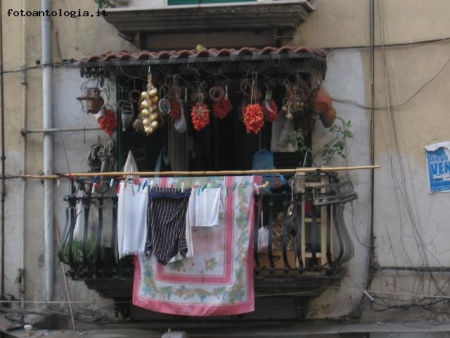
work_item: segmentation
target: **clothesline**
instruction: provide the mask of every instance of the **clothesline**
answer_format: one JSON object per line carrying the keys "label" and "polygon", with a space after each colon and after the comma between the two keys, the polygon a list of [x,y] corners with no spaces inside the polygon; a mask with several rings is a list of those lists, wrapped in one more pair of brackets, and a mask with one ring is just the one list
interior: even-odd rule
{"label": "clothesline", "polygon": [[312,173],[317,172],[328,172],[352,170],[368,170],[379,169],[381,165],[366,165],[364,166],[325,167],[316,167],[284,169],[247,170],[234,170],[212,171],[174,171],[152,172],[115,172],[93,173],[71,173],[47,175],[7,175],[3,178],[10,179],[14,178],[31,179],[52,179],[57,180],[63,178],[68,178],[72,179],[80,177],[110,177],[133,176],[131,175],[142,177],[169,176],[222,176],[245,175],[278,174]]}

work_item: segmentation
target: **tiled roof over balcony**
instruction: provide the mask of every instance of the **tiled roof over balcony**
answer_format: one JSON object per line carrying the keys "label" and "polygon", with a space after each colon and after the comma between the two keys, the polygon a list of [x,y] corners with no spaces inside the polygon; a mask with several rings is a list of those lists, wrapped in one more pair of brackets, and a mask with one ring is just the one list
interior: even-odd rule
{"label": "tiled roof over balcony", "polygon": [[143,50],[139,52],[133,53],[123,50],[117,53],[113,52],[109,52],[91,55],[80,61],[80,66],[90,66],[101,65],[107,63],[119,63],[123,65],[162,63],[178,63],[223,61],[225,58],[229,61],[235,60],[254,60],[311,57],[316,57],[320,59],[324,59],[326,55],[325,50],[318,48],[284,46],[280,48],[272,47],[266,47],[261,49],[246,47],[235,49],[224,48],[219,50],[214,48],[206,49],[199,51],[194,49],[192,50],[163,51],[153,52]]}

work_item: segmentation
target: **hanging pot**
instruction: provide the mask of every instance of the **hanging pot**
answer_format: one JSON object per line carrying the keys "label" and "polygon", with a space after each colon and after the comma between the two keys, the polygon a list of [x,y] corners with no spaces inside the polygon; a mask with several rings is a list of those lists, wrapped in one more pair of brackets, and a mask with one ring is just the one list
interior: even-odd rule
{"label": "hanging pot", "polygon": [[323,126],[326,128],[331,128],[334,124],[336,117],[336,112],[334,108],[332,107],[325,112],[326,113],[319,114],[319,116]]}
{"label": "hanging pot", "polygon": [[315,113],[322,114],[327,112],[332,106],[332,98],[321,86],[312,92],[310,100],[310,106]]}

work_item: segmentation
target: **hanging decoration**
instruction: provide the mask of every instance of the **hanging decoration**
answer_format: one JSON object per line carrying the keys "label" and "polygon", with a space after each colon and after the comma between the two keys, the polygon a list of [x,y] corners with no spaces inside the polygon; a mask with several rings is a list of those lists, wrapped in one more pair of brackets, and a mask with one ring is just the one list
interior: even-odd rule
{"label": "hanging decoration", "polygon": [[326,128],[331,128],[334,124],[336,117],[336,110],[332,107],[331,107],[324,113],[319,114],[319,117],[323,126]]}
{"label": "hanging decoration", "polygon": [[[104,104],[104,100],[100,94],[100,89],[96,87],[92,88],[89,88],[81,95],[76,98],[77,100],[81,102],[83,110],[87,111],[87,113],[93,114],[97,114],[100,110]],[[83,105],[84,102],[86,102],[86,106]]]}
{"label": "hanging decoration", "polygon": [[251,104],[247,105],[244,112],[244,125],[245,123],[247,133],[251,133],[258,134],[264,126],[264,115],[263,110],[260,104],[256,102],[257,100],[257,76],[256,72],[253,72],[251,91]]}
{"label": "hanging decoration", "polygon": [[309,87],[305,80],[301,76],[301,75],[298,71],[295,75],[295,80],[292,82],[287,79],[285,79],[284,83],[286,91],[286,95],[283,101],[283,105],[282,109],[286,114],[286,119],[290,120],[295,118],[298,122],[304,116],[305,110],[307,104],[307,100],[309,96]]}
{"label": "hanging decoration", "polygon": [[112,136],[116,130],[117,126],[117,120],[115,112],[110,108],[105,106],[103,106],[101,110],[102,111],[98,113],[99,115],[97,119],[98,122],[103,131],[109,135],[110,136]]}
{"label": "hanging decoration", "polygon": [[183,110],[181,98],[181,89],[179,85],[178,77],[176,74],[173,78],[173,83],[170,89],[169,90],[168,96],[170,104],[170,106],[169,117],[174,120],[176,120],[180,119],[183,113]]}
{"label": "hanging decoration", "polygon": [[171,101],[170,102],[170,108],[169,117],[174,120],[177,120],[181,118],[182,112],[182,105],[180,101],[181,100],[173,100]]}
{"label": "hanging decoration", "polygon": [[313,111],[318,114],[322,114],[328,111],[332,106],[332,99],[330,95],[329,95],[327,91],[326,92],[320,84],[318,88],[312,91],[310,97],[310,106]]}
{"label": "hanging decoration", "polygon": [[272,92],[271,90],[267,90],[265,98],[262,105],[263,109],[264,116],[266,121],[271,122],[273,122],[277,120],[278,116],[278,107],[274,99],[272,99]]}
{"label": "hanging decoration", "polygon": [[141,98],[139,104],[140,109],[140,113],[137,118],[133,125],[136,130],[145,132],[146,135],[153,133],[156,128],[160,127],[161,121],[161,114],[158,110],[159,97],[158,96],[158,89],[153,85],[150,70],[147,77],[147,90],[141,93]]}
{"label": "hanging decoration", "polygon": [[209,124],[210,120],[210,111],[207,105],[203,101],[206,95],[201,90],[199,86],[197,93],[198,94],[194,96],[197,102],[195,104],[191,109],[191,116],[194,129],[198,131],[203,129]]}
{"label": "hanging decoration", "polygon": [[213,115],[220,119],[225,118],[232,109],[232,105],[228,97],[228,86],[225,86],[225,92],[222,87],[212,87],[209,92],[210,97],[214,100],[213,106]]}
{"label": "hanging decoration", "polygon": [[125,132],[134,119],[134,114],[132,104],[130,101],[124,100],[119,100],[117,105],[119,112],[120,110],[120,115],[122,126],[122,131]]}

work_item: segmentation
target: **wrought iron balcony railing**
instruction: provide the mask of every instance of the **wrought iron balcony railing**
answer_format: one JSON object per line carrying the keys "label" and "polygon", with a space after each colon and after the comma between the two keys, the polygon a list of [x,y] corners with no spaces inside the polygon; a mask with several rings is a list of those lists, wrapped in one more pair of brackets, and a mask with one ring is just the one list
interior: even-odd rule
{"label": "wrought iron balcony railing", "polygon": [[[343,264],[352,258],[354,251],[352,241],[344,223],[343,212],[345,203],[357,198],[350,183],[330,183],[322,178],[315,182],[297,180],[290,190],[256,196],[254,204],[255,215],[254,248],[255,267],[254,272],[256,294],[285,294],[295,292],[309,299],[318,295],[329,285],[342,277],[345,272]],[[122,304],[131,301],[133,268],[133,257],[118,258],[117,231],[117,197],[105,195],[92,196],[86,188],[83,196],[66,195],[66,229],[63,243],[59,249],[59,259],[69,266],[68,275],[75,280],[83,280],[87,286],[96,290],[103,296],[118,301],[122,315],[127,316],[129,311]],[[261,232],[265,232],[266,241],[261,241]]]}

